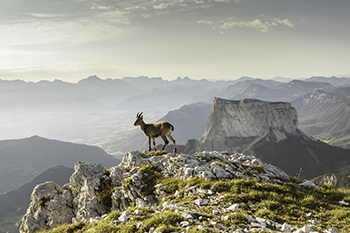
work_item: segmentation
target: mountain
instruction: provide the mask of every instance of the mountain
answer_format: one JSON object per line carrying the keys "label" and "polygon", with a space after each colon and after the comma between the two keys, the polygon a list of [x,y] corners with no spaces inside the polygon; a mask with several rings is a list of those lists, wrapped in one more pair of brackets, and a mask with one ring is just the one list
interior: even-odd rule
{"label": "mountain", "polygon": [[263,85],[259,84],[252,84],[248,86],[248,87],[238,94],[229,99],[233,99],[254,98],[262,100],[271,101],[275,101],[280,100],[287,96],[289,94],[284,91],[276,89],[272,89]]}
{"label": "mountain", "polygon": [[291,175],[296,175],[302,167],[303,172],[300,176],[310,179],[321,175],[327,173],[337,172],[340,168],[350,164],[350,150],[334,147],[322,142],[309,137],[298,128],[298,121],[296,109],[289,103],[283,102],[270,102],[251,99],[244,99],[239,101],[235,101],[216,98],[214,102],[213,110],[208,118],[206,130],[202,137],[195,142],[189,141],[185,152],[196,152],[205,150],[236,151],[251,154],[265,161],[281,168]]}
{"label": "mountain", "polygon": [[6,140],[0,141],[0,156],[1,160],[0,169],[0,192],[2,193],[17,188],[30,180],[35,176],[47,169],[59,165],[63,165],[69,167],[73,167],[76,162],[80,160],[95,163],[100,163],[106,166],[116,166],[120,161],[109,155],[104,151],[97,147],[71,143],[47,139],[36,136],[28,138],[15,140]]}
{"label": "mountain", "polygon": [[287,83],[293,80],[294,79],[284,77],[280,77],[278,76],[271,79],[278,82]]}
{"label": "mountain", "polygon": [[[306,92],[321,89],[327,90],[331,90],[332,95],[346,95],[350,90],[346,88],[338,88],[333,91],[334,87],[328,83],[309,82],[294,80],[288,83],[280,83],[268,80],[248,79],[227,87],[218,92],[213,91],[199,97],[203,99],[216,93],[220,93],[220,96],[227,96],[232,100],[240,99],[253,98],[268,101],[291,99],[299,98]],[[206,123],[212,103],[202,103],[200,107],[195,104],[188,104],[178,109],[170,111],[158,121],[168,121],[175,125],[175,129],[174,136],[178,143],[182,144],[191,139],[199,138],[204,132]],[[304,123],[310,116],[314,115],[317,120],[319,126],[324,126],[328,123],[319,117],[319,113],[309,106],[303,106],[296,103],[299,101],[292,101],[293,106],[296,108],[299,114],[300,127],[307,135],[311,135],[321,139],[318,135],[317,127],[308,128]],[[133,149],[143,150],[147,149],[147,141],[142,133],[137,130],[133,130],[128,136],[113,143],[119,148],[125,151]],[[335,134],[328,136],[326,141],[332,145],[344,147],[350,147],[350,144],[345,136],[347,131],[344,129],[344,137],[341,143],[335,143],[335,140],[329,140],[333,138],[340,142],[340,137]],[[328,105],[333,106],[333,110],[339,107],[340,102],[333,102]],[[341,121],[333,116],[328,118],[334,119],[334,122],[340,123],[346,121]],[[335,127],[334,133],[344,128]],[[233,93],[239,93],[232,97]],[[322,101],[321,98],[315,101]],[[329,111],[330,114],[335,111]],[[141,101],[139,103],[145,103]],[[311,111],[305,111],[309,109]],[[324,91],[319,91],[323,93]]]}
{"label": "mountain", "polygon": [[158,121],[167,121],[174,125],[175,129],[173,133],[174,138],[176,139],[177,143],[181,144],[185,144],[189,139],[195,139],[200,137],[204,133],[205,127],[206,119],[212,109],[212,104],[208,104],[203,102],[193,103],[194,104],[185,105],[178,109],[170,111],[162,118]]}
{"label": "mountain", "polygon": [[[40,135],[46,138],[58,138],[62,140],[100,146],[109,153],[121,157],[126,151],[121,149],[124,145],[116,141],[125,139],[133,129],[132,121],[136,113],[140,111],[149,112],[150,122],[154,122],[162,117],[168,112],[179,108],[184,105],[203,101],[211,104],[215,96],[227,99],[234,99],[253,98],[271,101],[291,101],[304,95],[308,91],[313,91],[320,89],[329,92],[335,87],[330,85],[327,77],[320,85],[315,81],[310,82],[313,86],[302,88],[311,84],[305,81],[294,85],[288,85],[283,81],[255,79],[250,77],[245,77],[235,80],[222,80],[216,81],[204,80],[194,80],[186,77],[168,81],[158,77],[152,78],[146,76],[102,79],[94,75],[74,83],[70,83],[58,80],[52,81],[27,82],[18,80],[14,81],[0,80],[0,133],[0,140],[11,138],[24,138],[34,135]],[[136,149],[131,145],[130,149]],[[132,144],[130,141],[125,144]],[[298,83],[294,81],[290,84]]]}
{"label": "mountain", "polygon": [[14,233],[18,232],[19,226],[18,222],[21,222],[23,216],[30,203],[30,197],[33,190],[35,186],[41,183],[48,181],[53,181],[61,186],[69,182],[69,178],[74,172],[73,168],[65,167],[61,165],[55,166],[57,167],[50,168],[35,176],[32,180],[28,182],[16,189],[12,190],[0,195],[0,233]]}
{"label": "mountain", "polygon": [[349,138],[350,132],[350,87],[341,87],[331,92],[319,91],[311,92],[291,102],[298,110],[298,113],[300,117],[300,128],[304,130],[306,133],[335,146],[340,146],[346,148],[350,148]]}
{"label": "mountain", "polygon": [[325,82],[302,81],[300,80],[294,80],[290,82],[285,84],[282,84],[278,86],[278,90],[283,91],[289,94],[290,95],[287,99],[286,97],[285,100],[289,100],[294,99],[304,94],[312,91],[321,90],[330,90],[334,87],[329,83]]}
{"label": "mountain", "polygon": [[[284,171],[253,156],[237,153],[210,151],[194,154],[151,154],[146,155],[136,151],[130,151],[125,155],[121,164],[108,170],[99,164],[79,162],[74,165],[75,171],[70,178],[70,182],[62,187],[54,182],[49,181],[36,186],[31,194],[31,202],[20,227],[20,233],[41,231],[68,232],[179,232],[291,232],[320,232],[329,233],[350,231],[346,214],[350,190],[339,190],[323,185],[317,185],[308,180],[302,180],[288,176]],[[320,206],[328,207],[320,210]]]}
{"label": "mountain", "polygon": [[296,109],[292,107],[290,103],[282,102],[270,102],[253,99],[244,99],[235,101],[218,98],[215,98],[214,102],[213,109],[208,118],[205,132],[202,137],[198,140],[199,146],[195,151],[212,150],[221,150],[245,152],[254,144],[266,136],[270,134],[274,136],[276,142],[286,139],[286,133],[293,134],[297,133],[297,126],[298,122]]}
{"label": "mountain", "polygon": [[350,86],[350,78],[348,77],[340,77],[342,78],[334,77],[335,76],[331,77],[315,76],[305,79],[305,81],[322,82],[327,82],[333,85],[334,86],[340,87],[341,86]]}
{"label": "mountain", "polygon": [[[159,119],[153,122],[168,121],[173,125],[175,129],[172,134],[178,146],[178,153],[181,153],[181,144],[185,144],[189,139],[195,139],[200,137],[204,133],[207,116],[208,116],[212,109],[212,104],[208,104],[203,102],[199,102],[187,105],[184,105],[178,109],[169,111],[166,115]],[[133,128],[136,128],[125,133],[124,137],[119,139],[112,142],[111,143],[121,151],[128,151],[134,149],[144,151],[148,149],[148,140],[138,126]],[[164,144],[163,139],[156,139],[158,147]],[[152,123],[147,116],[146,114],[144,119],[146,123]],[[172,143],[170,143],[167,148],[168,151],[171,151],[172,147]]]}
{"label": "mountain", "polygon": [[216,90],[210,92],[205,96],[210,96],[209,101],[213,101],[214,97],[217,97],[235,100],[233,99],[253,98],[268,101],[287,101],[293,100],[301,96],[306,93],[317,90],[332,90],[333,86],[329,83],[325,82],[318,82],[297,80],[293,80],[287,83],[283,82],[280,82],[273,80],[252,79],[254,80],[244,80],[228,86],[218,91]]}
{"label": "mountain", "polygon": [[197,96],[204,95],[209,90],[200,86],[190,87],[179,85],[172,85],[161,88],[154,88],[149,91],[145,90],[145,92],[134,96],[127,99],[117,106],[116,109],[121,110],[127,110],[142,111],[158,109],[164,109],[169,110],[177,108],[182,106],[182,105],[197,101]]}
{"label": "mountain", "polygon": [[213,91],[209,92],[207,96],[208,96],[209,94],[210,98],[206,97],[208,101],[212,102],[212,101],[214,97],[227,98],[233,98],[243,92],[252,85],[259,85],[270,88],[279,86],[282,83],[275,81],[271,80],[255,79],[245,79],[242,81],[240,81],[234,84],[230,85],[227,86],[218,91]]}

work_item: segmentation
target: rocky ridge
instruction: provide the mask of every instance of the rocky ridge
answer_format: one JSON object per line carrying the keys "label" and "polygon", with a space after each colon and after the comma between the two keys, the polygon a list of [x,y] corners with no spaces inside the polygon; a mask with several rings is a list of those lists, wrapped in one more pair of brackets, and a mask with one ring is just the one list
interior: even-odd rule
{"label": "rocky ridge", "polygon": [[[186,185],[183,191],[176,190],[173,195],[162,183],[152,183],[153,175],[157,174],[162,177],[175,178],[186,180],[196,178],[206,180],[230,180],[239,179],[256,180],[260,186],[269,183],[275,185],[291,184],[291,179],[283,170],[270,164],[265,163],[255,157],[239,153],[215,152],[204,152],[193,155],[175,155],[169,154],[153,156],[148,156],[137,151],[130,151],[125,155],[121,164],[107,170],[102,165],[79,162],[75,164],[75,172],[71,177],[69,183],[61,187],[51,181],[36,186],[31,196],[31,202],[20,228],[20,232],[34,232],[40,230],[49,230],[63,224],[68,224],[76,222],[95,222],[102,221],[108,217],[107,213],[111,211],[121,212],[113,223],[116,227],[135,218],[144,214],[139,208],[147,208],[155,214],[159,214],[168,211],[181,215],[180,220],[174,224],[185,232],[194,229],[206,231],[233,232],[237,233],[262,231],[267,232],[292,232],[303,233],[314,232],[335,233],[339,231],[335,228],[323,229],[318,226],[319,222],[314,220],[301,228],[291,225],[286,222],[280,223],[252,215],[243,217],[246,221],[242,224],[228,226],[218,223],[216,219],[226,220],[230,218],[232,213],[237,213],[250,203],[236,203],[226,202],[221,194],[208,188],[201,188],[194,185]],[[166,200],[170,195],[186,197],[191,197],[194,201],[188,205]],[[144,223],[140,222],[136,226],[144,232],[162,232],[162,230],[154,227],[146,228]],[[315,184],[307,180],[298,185],[315,189]],[[198,208],[208,206],[211,214],[200,214]],[[132,213],[126,209],[130,206],[137,207]],[[149,187],[151,191],[144,191]]]}

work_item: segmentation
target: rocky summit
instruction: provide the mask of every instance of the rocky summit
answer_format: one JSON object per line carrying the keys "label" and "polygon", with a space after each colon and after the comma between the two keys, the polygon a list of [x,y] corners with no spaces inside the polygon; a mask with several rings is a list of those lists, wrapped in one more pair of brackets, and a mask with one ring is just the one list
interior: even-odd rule
{"label": "rocky summit", "polygon": [[271,102],[254,99],[230,100],[215,98],[213,109],[208,118],[206,130],[202,137],[198,140],[199,144],[197,146],[196,151],[209,150],[209,151],[216,150],[239,151],[244,152],[260,140],[269,134],[273,136],[274,141],[278,142],[287,138],[287,134],[297,134],[298,121],[296,109],[287,102]]}
{"label": "rocky summit", "polygon": [[[70,182],[62,187],[51,181],[36,186],[31,196],[31,202],[20,227],[20,232],[33,232],[53,229],[61,225],[74,224],[69,232],[80,229],[93,232],[191,232],[233,232],[237,233],[250,232],[292,232],[305,233],[314,232],[335,233],[339,230],[334,227],[322,228],[317,218],[317,212],[313,210],[313,202],[317,205],[323,205],[324,197],[319,200],[310,200],[309,194],[302,194],[302,190],[315,193],[321,192],[313,182],[306,180],[296,181],[279,168],[263,162],[256,157],[237,153],[218,152],[214,151],[197,153],[193,155],[183,154],[179,155],[167,154],[150,156],[136,151],[130,151],[125,155],[121,164],[106,170],[102,165],[79,162],[75,164],[75,173],[70,177]],[[303,211],[289,210],[286,206],[278,208],[278,201],[272,202],[280,198],[280,202],[291,203],[297,199],[304,198],[300,201]],[[294,225],[273,213],[291,211],[290,215],[302,223],[301,227]],[[348,204],[345,200],[341,202],[342,206]],[[294,197],[288,196],[296,193]]]}

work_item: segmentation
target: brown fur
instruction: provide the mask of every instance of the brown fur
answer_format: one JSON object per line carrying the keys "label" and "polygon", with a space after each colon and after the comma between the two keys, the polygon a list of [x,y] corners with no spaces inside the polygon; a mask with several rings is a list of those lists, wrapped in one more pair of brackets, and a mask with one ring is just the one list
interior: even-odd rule
{"label": "brown fur", "polygon": [[165,150],[166,146],[168,145],[169,141],[167,137],[172,141],[174,146],[174,150],[173,153],[176,153],[177,149],[176,148],[176,143],[173,137],[172,136],[172,131],[174,131],[174,127],[168,122],[146,123],[143,120],[142,112],[137,114],[136,119],[134,126],[138,126],[138,124],[141,128],[141,129],[148,139],[149,143],[149,147],[148,151],[151,151],[151,141],[153,141],[154,150],[156,151],[156,138],[162,138],[165,144],[164,145],[162,149],[163,150]]}

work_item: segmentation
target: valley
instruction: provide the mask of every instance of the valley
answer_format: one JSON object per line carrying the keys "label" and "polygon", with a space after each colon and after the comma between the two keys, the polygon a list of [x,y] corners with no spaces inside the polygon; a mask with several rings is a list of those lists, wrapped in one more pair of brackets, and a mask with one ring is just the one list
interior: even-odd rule
{"label": "valley", "polygon": [[[77,83],[68,83],[57,80],[52,82],[42,81],[36,83],[19,81],[0,81],[0,114],[0,148],[2,163],[1,175],[2,197],[6,197],[12,192],[19,192],[22,186],[44,170],[59,165],[72,167],[77,160],[85,160],[89,157],[91,162],[102,162],[99,158],[92,159],[98,153],[107,158],[105,166],[112,166],[108,156],[112,155],[116,166],[129,150],[145,151],[148,147],[146,138],[139,128],[133,125],[136,113],[142,111],[146,123],[161,121],[169,121],[175,126],[174,137],[182,152],[187,152],[206,133],[209,116],[213,110],[213,102],[216,97],[230,100],[253,99],[275,102],[279,101],[290,102],[297,112],[298,120],[298,127],[305,135],[303,141],[292,136],[277,147],[272,143],[258,143],[246,151],[267,162],[284,168],[289,175],[296,176],[299,170],[299,165],[287,169],[290,164],[295,162],[288,153],[299,153],[297,164],[305,163],[308,169],[303,171],[302,176],[310,178],[336,175],[338,187],[349,187],[348,170],[348,151],[340,148],[350,148],[349,134],[350,110],[350,78],[317,77],[301,80],[288,80],[284,79],[266,80],[247,77],[229,81],[192,80],[187,77],[169,81],[158,78],[141,77],[103,80],[94,75]],[[18,219],[23,213],[23,207],[2,215],[0,224],[4,224],[10,229],[18,228]],[[76,152],[75,146],[81,149],[89,147],[91,151],[70,159],[67,158]],[[332,161],[322,155],[325,153],[335,154]],[[263,140],[276,140],[275,136],[267,135]],[[57,159],[49,159],[51,151],[54,156],[59,154]],[[329,147],[326,143],[316,142],[316,138],[336,147]],[[332,164],[332,169],[327,169],[326,163]],[[157,145],[163,142],[157,139]],[[19,198],[28,200],[28,196]],[[13,179],[18,175],[19,179]],[[170,143],[168,149],[172,148]],[[104,149],[99,151],[98,147]]]}

